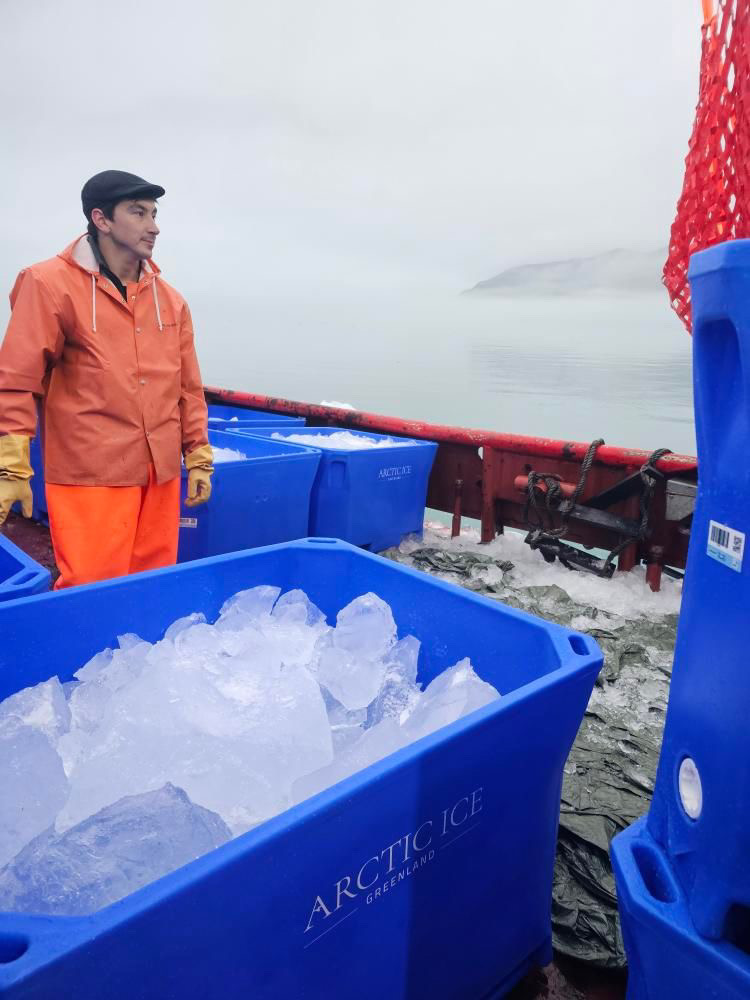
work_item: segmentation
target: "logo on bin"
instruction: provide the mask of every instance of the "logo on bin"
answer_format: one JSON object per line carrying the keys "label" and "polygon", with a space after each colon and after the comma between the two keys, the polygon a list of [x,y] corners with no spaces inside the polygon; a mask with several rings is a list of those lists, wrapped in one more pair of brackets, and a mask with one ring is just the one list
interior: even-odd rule
{"label": "logo on bin", "polygon": [[[478,826],[481,818],[483,788],[480,786],[440,812],[436,818],[426,820],[417,827],[370,856],[351,874],[343,875],[331,888],[316,896],[304,929],[304,935],[310,934],[311,939],[305,939],[305,947],[309,946],[357,911],[361,904],[371,905],[384,897],[435,859],[436,852],[449,846]],[[329,923],[331,916],[336,918]]]}
{"label": "logo on bin", "polygon": [[404,465],[384,467],[379,470],[378,475],[378,480],[398,480],[412,474],[412,464],[406,464]]}

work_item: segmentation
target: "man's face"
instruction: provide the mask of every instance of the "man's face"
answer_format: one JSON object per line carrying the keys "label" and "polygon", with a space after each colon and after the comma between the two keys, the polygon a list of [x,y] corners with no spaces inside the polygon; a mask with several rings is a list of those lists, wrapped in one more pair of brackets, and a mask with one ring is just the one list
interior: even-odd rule
{"label": "man's face", "polygon": [[117,245],[132,252],[138,259],[147,259],[152,256],[155,240],[160,231],[156,223],[157,207],[155,201],[144,199],[120,201],[114,208],[113,219],[107,219],[102,213],[94,219],[99,230],[108,234]]}

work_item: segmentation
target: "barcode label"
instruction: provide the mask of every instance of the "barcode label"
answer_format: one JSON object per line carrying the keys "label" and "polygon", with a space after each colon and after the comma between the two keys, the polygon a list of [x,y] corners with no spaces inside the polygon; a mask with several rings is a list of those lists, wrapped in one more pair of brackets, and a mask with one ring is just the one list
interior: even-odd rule
{"label": "barcode label", "polygon": [[712,522],[710,532],[710,540],[723,548],[729,549],[730,531]]}
{"label": "barcode label", "polygon": [[709,524],[707,555],[740,573],[742,567],[745,539],[745,534],[735,530],[728,526],[711,520]]}
{"label": "barcode label", "polygon": [[198,523],[198,522],[196,517],[181,517],[179,523],[179,527],[196,528]]}

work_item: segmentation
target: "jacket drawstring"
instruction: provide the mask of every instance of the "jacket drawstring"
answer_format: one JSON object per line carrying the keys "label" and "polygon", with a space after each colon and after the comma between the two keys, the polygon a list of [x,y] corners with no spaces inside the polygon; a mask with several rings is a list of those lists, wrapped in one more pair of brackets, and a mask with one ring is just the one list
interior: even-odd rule
{"label": "jacket drawstring", "polygon": [[[94,273],[91,273],[92,291],[92,329],[95,333],[97,329],[96,324],[96,277]],[[156,277],[155,275],[152,284],[152,290],[154,301],[157,323],[160,331],[164,331],[160,313],[160,309],[158,296],[156,288]]]}
{"label": "jacket drawstring", "polygon": [[92,331],[96,333],[96,279],[95,275],[91,272],[92,290]]}
{"label": "jacket drawstring", "polygon": [[163,331],[163,327],[160,314],[160,310],[158,297],[156,287],[156,276],[155,274],[152,284],[152,288],[154,300],[157,321],[160,331]]}

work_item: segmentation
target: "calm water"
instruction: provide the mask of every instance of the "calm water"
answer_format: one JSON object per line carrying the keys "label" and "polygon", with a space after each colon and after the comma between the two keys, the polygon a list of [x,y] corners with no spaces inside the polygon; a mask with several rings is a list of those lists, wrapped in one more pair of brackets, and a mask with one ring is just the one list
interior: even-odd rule
{"label": "calm water", "polygon": [[218,299],[190,295],[199,352],[205,383],[310,401],[337,400],[380,413],[488,429],[585,441],[601,436],[609,443],[645,448],[668,447],[677,452],[695,454],[691,380],[691,341],[669,309],[665,296],[571,299],[480,299],[464,296],[397,296],[339,301],[258,298]]}

